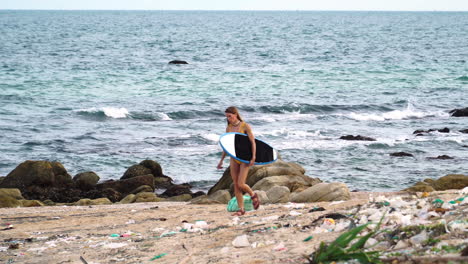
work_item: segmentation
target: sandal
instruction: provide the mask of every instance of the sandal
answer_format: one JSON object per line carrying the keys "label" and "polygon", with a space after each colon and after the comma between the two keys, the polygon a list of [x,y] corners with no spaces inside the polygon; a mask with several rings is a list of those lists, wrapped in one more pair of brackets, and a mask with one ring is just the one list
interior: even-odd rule
{"label": "sandal", "polygon": [[232,215],[233,216],[241,216],[245,214],[245,209],[239,209],[237,212]]}
{"label": "sandal", "polygon": [[259,208],[260,204],[259,198],[258,197],[256,193],[255,192],[253,196],[251,196],[251,197],[253,204],[254,209],[257,210]]}

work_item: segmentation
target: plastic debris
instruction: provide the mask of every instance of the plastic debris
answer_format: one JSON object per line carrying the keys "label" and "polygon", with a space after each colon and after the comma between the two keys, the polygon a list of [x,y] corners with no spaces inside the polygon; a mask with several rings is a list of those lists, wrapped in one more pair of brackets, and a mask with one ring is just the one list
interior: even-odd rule
{"label": "plastic debris", "polygon": [[131,219],[125,223],[128,225],[129,224],[135,224],[136,223],[135,220]]}
{"label": "plastic debris", "polygon": [[308,236],[307,238],[302,241],[306,242],[309,241],[314,238],[312,237],[314,236]]}
{"label": "plastic debris", "polygon": [[291,216],[295,216],[302,215],[302,213],[295,211],[290,211],[289,215]]}
{"label": "plastic debris", "polygon": [[150,261],[151,261],[162,258],[163,257],[167,255],[167,253],[163,253],[158,255],[157,255],[150,259]]}
{"label": "plastic debris", "polygon": [[242,236],[237,236],[232,242],[232,244],[233,246],[238,248],[241,247],[249,247],[250,245],[250,243],[248,239],[247,235],[240,235]]}
{"label": "plastic debris", "polygon": [[110,244],[105,244],[103,247],[103,248],[107,248],[112,249],[124,247],[128,245],[127,243],[108,243]]}
{"label": "plastic debris", "polygon": [[312,212],[325,211],[326,209],[322,207],[315,207],[311,209],[307,212],[311,213]]}
{"label": "plastic debris", "polygon": [[286,251],[287,249],[283,243],[280,243],[276,245],[273,249],[275,251]]}

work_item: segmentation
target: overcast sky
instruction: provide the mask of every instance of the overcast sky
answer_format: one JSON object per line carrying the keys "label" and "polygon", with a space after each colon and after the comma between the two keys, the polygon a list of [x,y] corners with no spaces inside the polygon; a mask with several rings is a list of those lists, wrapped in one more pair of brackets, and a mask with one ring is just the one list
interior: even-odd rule
{"label": "overcast sky", "polygon": [[468,11],[468,0],[327,0],[325,1],[315,0],[232,0],[228,1],[222,0],[0,0],[0,9],[35,9],[96,10],[367,10],[412,11]]}

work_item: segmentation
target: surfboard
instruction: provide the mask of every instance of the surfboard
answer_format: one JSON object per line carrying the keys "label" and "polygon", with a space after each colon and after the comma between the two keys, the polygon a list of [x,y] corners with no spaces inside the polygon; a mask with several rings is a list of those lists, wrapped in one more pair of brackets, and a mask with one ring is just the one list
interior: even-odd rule
{"label": "surfboard", "polygon": [[[249,164],[252,156],[251,143],[247,135],[242,133],[234,132],[228,132],[230,133],[225,133],[220,136],[219,143],[224,152],[233,158],[241,162]],[[276,161],[278,157],[277,151],[267,143],[261,140],[256,138],[255,140],[256,146],[256,156],[255,165],[263,165],[271,163]]]}

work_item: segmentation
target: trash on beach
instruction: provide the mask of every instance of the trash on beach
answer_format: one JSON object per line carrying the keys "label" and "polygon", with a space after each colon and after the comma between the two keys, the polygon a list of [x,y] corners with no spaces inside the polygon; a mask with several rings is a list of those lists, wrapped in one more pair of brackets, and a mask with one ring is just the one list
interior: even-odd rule
{"label": "trash on beach", "polygon": [[180,232],[172,231],[167,231],[163,233],[159,236],[160,238],[165,237],[172,236]]}
{"label": "trash on beach", "polygon": [[158,255],[157,255],[150,259],[150,261],[151,261],[162,258],[163,257],[167,255],[167,253],[163,253]]}
{"label": "trash on beach", "polygon": [[322,207],[315,207],[311,209],[307,212],[311,213],[312,212],[325,211],[326,209]]}
{"label": "trash on beach", "polygon": [[8,223],[5,224],[6,227],[0,230],[3,230],[1,231],[8,230],[14,229],[14,226],[12,224]]}
{"label": "trash on beach", "polygon": [[250,245],[250,243],[246,234],[243,235],[238,236],[232,241],[232,245],[237,248],[242,247],[249,247]]}
{"label": "trash on beach", "polygon": [[276,245],[273,249],[275,251],[286,251],[287,249],[283,243],[280,243]]}
{"label": "trash on beach", "polygon": [[305,204],[301,203],[292,203],[290,202],[285,205],[282,206],[289,209],[301,209],[305,207]]}
{"label": "trash on beach", "polygon": [[129,224],[135,224],[136,223],[135,220],[131,219],[125,223],[128,225]]}
{"label": "trash on beach", "polygon": [[294,211],[290,211],[289,215],[292,216],[296,216],[301,215],[303,214],[299,212],[292,210]]}
{"label": "trash on beach", "polygon": [[279,219],[279,216],[275,215],[271,216],[265,217],[264,216],[261,220],[265,222],[275,221]]}
{"label": "trash on beach", "polygon": [[309,236],[302,241],[306,242],[309,241],[314,238],[313,237],[313,236]]}
{"label": "trash on beach", "polygon": [[[244,209],[247,213],[247,211],[252,211],[254,210],[253,203],[251,197],[252,196],[246,195],[243,196],[244,202]],[[234,197],[228,202],[227,207],[227,211],[230,212],[235,212],[239,211],[239,207],[238,206],[236,197]]]}
{"label": "trash on beach", "polygon": [[127,243],[108,243],[110,244],[106,244],[102,247],[105,248],[112,249],[124,247],[128,245]]}

